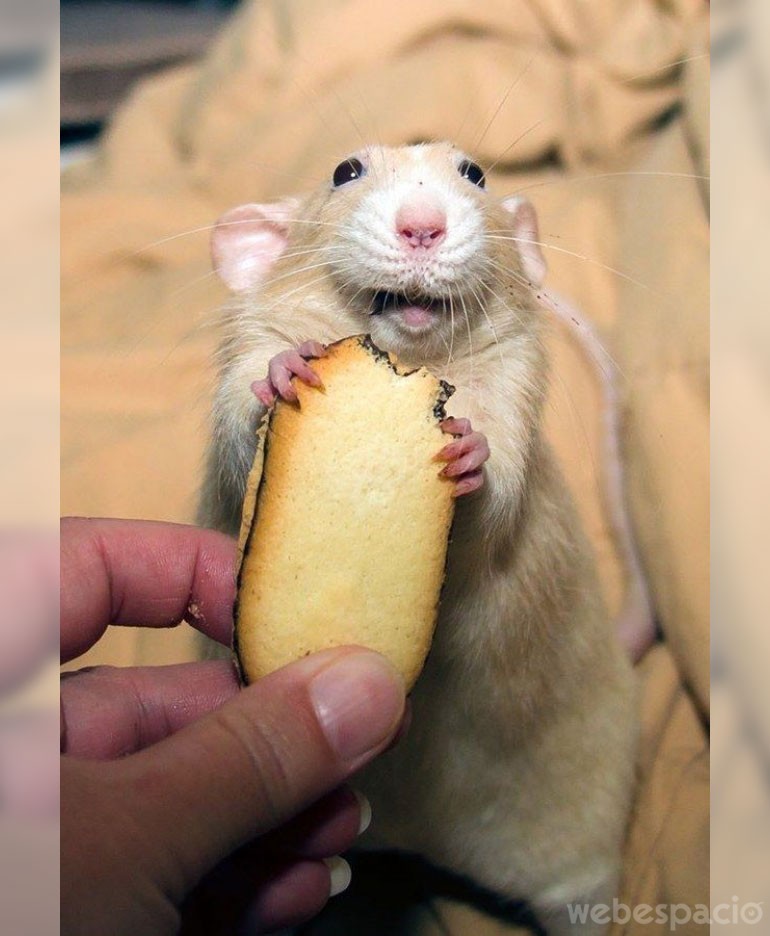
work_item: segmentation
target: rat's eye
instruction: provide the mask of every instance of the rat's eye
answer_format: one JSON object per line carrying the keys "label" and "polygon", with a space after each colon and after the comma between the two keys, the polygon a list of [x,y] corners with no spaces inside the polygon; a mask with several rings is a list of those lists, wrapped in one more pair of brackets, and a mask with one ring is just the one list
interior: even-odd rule
{"label": "rat's eye", "polygon": [[458,170],[461,176],[467,179],[474,184],[483,189],[485,186],[485,179],[483,171],[477,164],[469,160],[464,160],[458,165]]}
{"label": "rat's eye", "polygon": [[359,178],[365,174],[365,170],[363,165],[359,159],[352,157],[337,165],[333,175],[333,183],[335,187],[339,187],[349,182]]}

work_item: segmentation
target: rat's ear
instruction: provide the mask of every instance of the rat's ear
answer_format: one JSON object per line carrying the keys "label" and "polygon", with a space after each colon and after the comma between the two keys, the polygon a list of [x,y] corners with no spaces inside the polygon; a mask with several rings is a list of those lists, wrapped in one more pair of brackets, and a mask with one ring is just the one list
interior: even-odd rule
{"label": "rat's ear", "polygon": [[279,202],[263,204],[246,204],[230,210],[217,221],[211,238],[211,251],[214,269],[226,285],[234,292],[240,292],[254,288],[261,282],[269,269],[285,249],[287,243],[291,218],[298,205],[297,199],[286,199]]}
{"label": "rat's ear", "polygon": [[512,230],[522,263],[524,273],[533,287],[538,288],[542,285],[546,272],[547,266],[539,242],[539,232],[537,216],[534,208],[529,200],[520,196],[515,196],[503,200],[503,205],[512,217]]}

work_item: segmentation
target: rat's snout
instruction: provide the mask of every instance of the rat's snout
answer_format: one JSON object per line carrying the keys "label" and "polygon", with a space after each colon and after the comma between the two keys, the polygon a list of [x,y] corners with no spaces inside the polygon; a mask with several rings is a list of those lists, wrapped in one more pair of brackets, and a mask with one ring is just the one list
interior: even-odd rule
{"label": "rat's snout", "polygon": [[399,239],[406,245],[412,248],[430,249],[436,247],[446,237],[446,214],[443,208],[434,201],[424,198],[414,198],[403,204],[397,211],[395,221],[396,229]]}

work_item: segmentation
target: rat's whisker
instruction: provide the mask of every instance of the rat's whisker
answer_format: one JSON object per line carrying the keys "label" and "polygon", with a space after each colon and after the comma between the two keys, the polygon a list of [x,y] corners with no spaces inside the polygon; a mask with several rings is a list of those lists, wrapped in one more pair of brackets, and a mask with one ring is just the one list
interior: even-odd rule
{"label": "rat's whisker", "polygon": [[458,297],[461,303],[466,322],[469,351],[469,387],[473,392],[474,388],[474,353],[471,323],[466,304],[462,293],[458,293]]}
{"label": "rat's whisker", "polygon": [[575,176],[561,176],[523,186],[509,193],[513,196],[538,188],[558,184],[571,184],[601,179],[631,177],[653,177],[679,179],[686,179],[700,181],[709,181],[711,176],[690,173],[662,171],[645,171],[621,171]]}
{"label": "rat's whisker", "polygon": [[450,292],[449,297],[450,325],[450,343],[448,351],[448,357],[447,364],[451,364],[453,361],[453,355],[455,335],[454,297],[452,292]]}
{"label": "rat's whisker", "polygon": [[661,74],[667,71],[672,70],[676,67],[690,62],[709,57],[711,53],[700,53],[669,62],[664,65],[657,68],[635,74],[623,80],[624,83],[631,83],[649,77]]}
{"label": "rat's whisker", "polygon": [[[587,348],[592,359],[608,380],[610,376],[605,370],[603,364],[599,357],[600,353],[609,362],[613,369],[626,379],[621,367],[603,344],[596,329],[591,322],[575,316],[569,308],[562,308],[563,304],[551,293],[545,290],[538,290],[535,294],[539,299],[539,303],[534,311],[539,313],[550,312],[563,322],[568,329],[575,332],[586,331],[586,335],[579,339]],[[508,269],[498,262],[492,260],[488,260],[490,267],[498,270],[505,275],[516,275],[515,271]],[[490,293],[510,312],[521,322],[521,319],[500,295],[494,290],[489,288]],[[522,278],[522,284],[530,288],[529,284]],[[522,308],[521,312],[527,311]]]}
{"label": "rat's whisker", "polygon": [[[497,349],[500,359],[501,365],[505,363],[501,345],[497,331],[486,309],[483,299],[475,288],[475,284],[472,280],[468,285],[468,287],[482,313],[487,325],[492,333],[493,339]],[[482,286],[481,282],[477,281],[478,285]]]}
{"label": "rat's whisker", "polygon": [[[571,307],[569,303],[561,302],[551,292],[546,292],[544,296],[549,308],[556,317],[563,322],[580,344],[583,349],[603,375],[607,381],[612,381],[615,374],[621,376],[625,382],[629,380],[619,363],[607,349],[594,322],[583,316],[578,315],[577,310]],[[609,363],[609,372],[605,367]]]}
{"label": "rat's whisker", "polygon": [[545,122],[545,117],[535,122],[518,136],[514,140],[487,169],[485,173],[490,174],[494,169],[511,150],[523,139],[530,133]]}
{"label": "rat's whisker", "polygon": [[512,318],[516,323],[520,330],[526,329],[526,322],[524,316],[531,313],[531,310],[525,308],[520,306],[511,305],[507,298],[503,296],[497,291],[488,286],[486,287],[489,294],[498,301],[503,308]]}
{"label": "rat's whisker", "polygon": [[487,258],[486,263],[486,268],[490,270],[495,270],[499,272],[506,278],[512,278],[527,291],[532,291],[534,286],[521,274],[510,266],[502,263],[498,260]]}
{"label": "rat's whisker", "polygon": [[263,281],[259,285],[260,289],[264,289],[290,277],[297,276],[314,269],[327,268],[333,267],[335,261],[326,259],[318,263],[309,264],[298,268],[293,268],[279,275]]}
{"label": "rat's whisker", "polygon": [[480,136],[473,146],[474,152],[478,150],[494,122],[500,113],[511,94],[529,70],[536,56],[534,53],[526,63],[523,68],[504,94]]}
{"label": "rat's whisker", "polygon": [[[344,312],[352,312],[357,299],[362,293],[367,291],[367,287],[360,286],[355,292],[347,298],[344,307]],[[340,289],[343,294],[348,292],[354,284],[350,278],[343,278],[340,284]],[[373,293],[367,306],[367,314],[371,314],[371,307],[373,300]],[[346,268],[341,267],[343,274]],[[356,270],[349,271],[354,275]]]}
{"label": "rat's whisker", "polygon": [[626,273],[600,261],[577,252],[559,246],[536,240],[516,237],[509,235],[499,235],[486,233],[484,237],[491,240],[508,241],[518,243],[531,244],[555,251],[598,266],[647,291],[657,294],[652,288]]}
{"label": "rat's whisker", "polygon": [[[253,219],[239,219],[230,221],[216,222],[179,232],[149,243],[134,251],[124,254],[128,259],[147,251],[182,238],[211,231],[218,227],[226,227],[253,224]],[[308,225],[315,227],[330,227],[342,230],[347,230],[346,226],[338,223],[294,218],[282,219],[282,224]]]}
{"label": "rat's whisker", "polygon": [[[327,280],[327,274],[325,274],[302,284],[277,298],[271,303],[261,306],[261,311],[268,313],[277,308],[285,306],[287,300],[301,291],[309,289]],[[247,313],[242,310],[238,310],[239,316],[245,323],[248,326],[253,317],[250,311]],[[255,326],[259,326],[259,322],[254,322]]]}

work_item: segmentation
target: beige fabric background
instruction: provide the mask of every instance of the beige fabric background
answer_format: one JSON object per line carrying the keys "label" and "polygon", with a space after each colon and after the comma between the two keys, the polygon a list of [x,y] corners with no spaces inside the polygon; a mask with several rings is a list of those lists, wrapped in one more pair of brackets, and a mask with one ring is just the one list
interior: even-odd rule
{"label": "beige fabric background", "polygon": [[[368,140],[390,143],[449,137],[493,169],[490,187],[498,193],[524,192],[537,204],[550,270],[548,286],[575,303],[594,321],[619,369],[624,451],[633,519],[664,639],[638,666],[644,690],[640,788],[627,848],[625,899],[630,903],[707,903],[708,506],[707,153],[708,140],[707,7],[701,0],[515,0],[395,2],[351,0],[251,0],[239,9],[202,63],[148,81],[119,112],[94,161],[67,175],[63,205],[63,341],[62,506],[65,513],[191,520],[201,473],[218,305],[226,295],[209,271],[206,229],[221,212],[237,203],[299,192],[326,178],[338,159]],[[624,574],[600,504],[602,416],[595,370],[568,335],[556,328],[549,430],[594,541],[611,606],[620,607]],[[116,629],[86,662],[173,662],[193,654],[189,632],[148,633]],[[503,932],[498,923],[480,923],[475,912],[443,902],[437,908],[449,932]],[[630,924],[624,931],[652,933],[659,927]]]}

